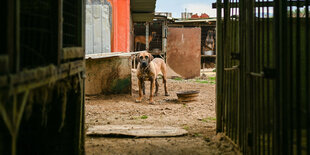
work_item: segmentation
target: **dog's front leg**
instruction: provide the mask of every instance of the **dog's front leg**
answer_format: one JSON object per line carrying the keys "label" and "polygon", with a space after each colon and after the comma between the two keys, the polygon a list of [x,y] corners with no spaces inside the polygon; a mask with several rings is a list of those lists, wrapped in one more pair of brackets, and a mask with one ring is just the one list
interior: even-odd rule
{"label": "dog's front leg", "polygon": [[150,102],[148,103],[153,104],[154,104],[153,95],[154,97],[154,92],[155,88],[154,90],[155,84],[155,77],[154,79],[150,79],[151,86],[150,87]]}
{"label": "dog's front leg", "polygon": [[145,82],[141,79],[138,79],[139,92],[139,96],[136,100],[136,103],[141,103],[143,95],[142,92],[142,82]]}

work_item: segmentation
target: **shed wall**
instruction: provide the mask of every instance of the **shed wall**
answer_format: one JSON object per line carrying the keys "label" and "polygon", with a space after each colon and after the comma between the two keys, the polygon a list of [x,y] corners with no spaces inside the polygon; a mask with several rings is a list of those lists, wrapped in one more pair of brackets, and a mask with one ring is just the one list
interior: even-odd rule
{"label": "shed wall", "polygon": [[86,60],[86,74],[85,93],[86,95],[109,94],[129,94],[131,91],[131,60],[130,56],[123,56],[121,57],[115,57],[96,59],[90,59]]}

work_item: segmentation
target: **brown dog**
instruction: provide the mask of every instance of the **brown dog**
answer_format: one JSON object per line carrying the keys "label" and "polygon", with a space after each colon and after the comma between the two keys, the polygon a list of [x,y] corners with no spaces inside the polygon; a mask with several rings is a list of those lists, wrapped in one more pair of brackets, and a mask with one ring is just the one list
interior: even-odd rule
{"label": "brown dog", "polygon": [[[160,72],[163,74],[163,80],[165,92],[165,96],[169,96],[168,92],[167,91],[167,86],[166,84],[167,80],[166,69],[166,65],[163,59],[157,58],[153,59],[153,56],[149,53],[145,51],[140,53],[137,57],[139,63],[137,67],[137,73],[139,89],[139,96],[136,100],[137,103],[141,103],[143,95],[144,93],[145,95],[144,88],[144,81],[150,81],[151,86],[150,89],[150,104],[154,104],[153,95],[154,97],[154,86],[156,86],[156,90],[155,95],[157,95],[158,91],[158,86],[157,77]],[[143,94],[142,93],[143,90]]]}

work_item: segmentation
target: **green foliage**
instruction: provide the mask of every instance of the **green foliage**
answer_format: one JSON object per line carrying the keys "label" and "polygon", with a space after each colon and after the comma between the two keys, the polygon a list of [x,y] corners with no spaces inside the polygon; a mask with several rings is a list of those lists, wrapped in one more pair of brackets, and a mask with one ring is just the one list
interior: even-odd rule
{"label": "green foliage", "polygon": [[184,80],[180,77],[177,77],[173,78],[173,80],[181,81]]}
{"label": "green foliage", "polygon": [[215,121],[217,119],[214,117],[207,117],[209,118],[205,118],[200,121],[205,122]]}
{"label": "green foliage", "polygon": [[206,84],[208,83],[212,84],[216,84],[216,77],[210,77],[206,80],[200,79],[195,79],[195,81],[194,82]]}
{"label": "green foliage", "polygon": [[142,118],[140,119],[147,119],[149,117],[145,115],[144,115],[140,117]]}
{"label": "green foliage", "polygon": [[187,126],[185,126],[182,128],[188,131],[190,128],[190,127],[186,125]]}
{"label": "green foliage", "polygon": [[201,137],[202,135],[198,133],[194,133],[194,137]]}

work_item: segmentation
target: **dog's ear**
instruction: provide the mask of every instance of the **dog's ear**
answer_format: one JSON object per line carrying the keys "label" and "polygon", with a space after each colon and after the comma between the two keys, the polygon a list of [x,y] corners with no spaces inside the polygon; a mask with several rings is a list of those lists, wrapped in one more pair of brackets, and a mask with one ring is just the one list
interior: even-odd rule
{"label": "dog's ear", "polygon": [[140,54],[139,53],[135,55],[136,60],[139,64],[140,60]]}
{"label": "dog's ear", "polygon": [[152,56],[153,55],[149,53],[149,62],[150,62],[155,58]]}

